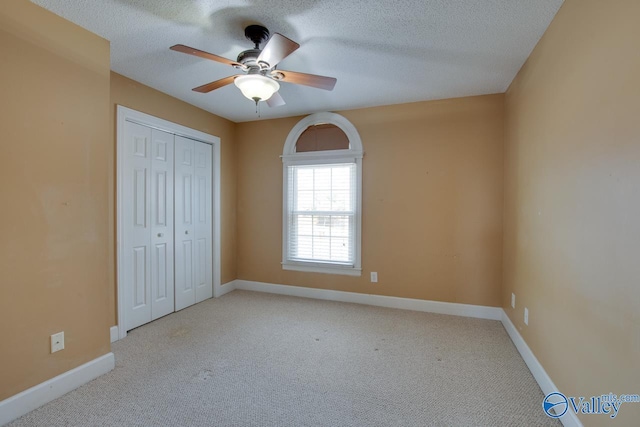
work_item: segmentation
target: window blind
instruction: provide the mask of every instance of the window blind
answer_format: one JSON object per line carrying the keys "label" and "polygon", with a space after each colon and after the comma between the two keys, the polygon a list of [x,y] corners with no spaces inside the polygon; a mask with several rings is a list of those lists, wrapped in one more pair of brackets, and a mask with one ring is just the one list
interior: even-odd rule
{"label": "window blind", "polygon": [[289,224],[288,243],[288,258],[292,261],[298,261],[341,264],[352,267],[355,261],[356,197],[356,163],[342,163],[340,164],[305,165],[288,165],[288,220]]}

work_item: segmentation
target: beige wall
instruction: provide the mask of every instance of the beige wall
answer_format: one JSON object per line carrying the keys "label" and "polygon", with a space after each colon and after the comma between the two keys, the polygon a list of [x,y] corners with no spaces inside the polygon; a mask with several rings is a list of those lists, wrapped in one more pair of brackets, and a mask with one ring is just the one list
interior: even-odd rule
{"label": "beige wall", "polygon": [[[487,96],[398,105],[340,112],[355,125],[362,139],[365,152],[363,164],[363,202],[362,277],[283,271],[281,267],[282,239],[282,164],[280,157],[286,137],[300,117],[237,124],[238,158],[238,279],[364,293],[493,306],[500,306],[502,243],[503,159],[503,95]],[[380,283],[370,283],[370,271],[378,271]]]}
{"label": "beige wall", "polygon": [[[221,284],[236,280],[236,164],[235,123],[212,114],[123,76],[112,72],[111,77],[111,141],[113,141],[113,157],[115,157],[116,106],[121,105],[139,111],[209,134],[220,137],[221,141]],[[111,280],[114,286],[110,296],[110,306],[113,314],[112,325],[116,325],[117,311],[115,280]],[[115,197],[115,167],[112,162],[110,181],[112,190],[110,194]],[[110,210],[112,219],[111,224],[116,224],[113,220],[115,213],[114,199],[112,196]],[[114,262],[115,250],[112,245],[110,252],[112,258],[111,271],[115,272]],[[116,230],[111,229],[113,236]]]}
{"label": "beige wall", "polygon": [[[0,399],[1,400],[109,352],[109,307],[106,302],[110,296],[108,259],[109,230],[108,199],[108,162],[111,146],[109,135],[109,43],[102,39],[24,0],[0,1],[0,127],[2,134],[0,145],[0,193],[2,197],[0,216]],[[65,331],[65,350],[50,355],[50,334]]]}
{"label": "beige wall", "polygon": [[[3,237],[0,241],[0,270],[3,276],[0,291],[0,332],[3,338],[0,360],[0,400],[26,389],[109,352],[109,327],[116,324],[115,243],[115,105],[119,104],[221,137],[222,283],[236,279],[236,152],[234,142],[235,124],[119,75],[110,71],[109,42],[25,0],[10,0],[0,3],[0,53],[4,60],[0,72],[1,91],[3,100],[0,121],[4,136],[0,149],[1,193],[5,202],[0,213]],[[65,330],[66,346],[64,351],[50,355],[49,335]]]}
{"label": "beige wall", "polygon": [[[638,117],[640,58],[638,53],[640,1],[567,0],[505,96],[497,95],[408,104],[340,112],[356,126],[363,140],[363,277],[352,277],[285,271],[281,269],[282,209],[282,148],[288,133],[301,117],[235,124],[109,71],[108,42],[24,0],[6,0],[0,3],[0,86],[2,95],[0,161],[1,180],[0,299],[0,400],[109,352],[108,328],[115,323],[115,107],[116,103],[220,137],[222,142],[222,282],[241,279],[356,292],[503,307],[560,390],[571,396],[640,392],[640,324],[640,121]],[[632,425],[640,416],[640,404],[628,404],[622,408],[616,425]],[[66,350],[49,354],[49,335],[62,330],[66,333]],[[598,425],[604,418],[584,416],[584,425]],[[531,310],[528,327],[521,322],[524,306]],[[370,271],[379,272],[379,284],[368,283]],[[512,291],[518,296],[515,311],[508,305]]]}
{"label": "beige wall", "polygon": [[[588,397],[605,393],[640,393],[640,27],[637,22],[640,12],[638,0],[566,0],[555,19],[506,94],[505,218],[503,306],[559,389],[567,395]],[[626,404],[621,409],[615,425],[636,425],[640,419],[640,404]],[[584,425],[609,425],[606,417],[582,416]],[[512,291],[517,295],[517,309],[510,309],[509,301]],[[523,309],[529,307],[529,326],[523,325]]]}

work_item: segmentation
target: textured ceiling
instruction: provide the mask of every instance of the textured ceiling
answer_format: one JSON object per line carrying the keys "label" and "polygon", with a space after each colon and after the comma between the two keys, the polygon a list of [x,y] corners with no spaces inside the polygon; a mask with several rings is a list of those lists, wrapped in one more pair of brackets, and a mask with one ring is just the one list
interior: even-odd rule
{"label": "textured ceiling", "polygon": [[235,60],[238,53],[253,46],[244,36],[244,26],[259,23],[300,43],[301,47],[278,65],[282,69],[336,77],[338,81],[333,92],[281,82],[280,93],[287,102],[286,106],[270,108],[261,102],[260,114],[263,119],[327,111],[504,92],[561,6],[561,0],[223,0],[31,0],[59,15],[111,41],[111,66],[114,71],[213,113],[237,122],[258,120],[255,105],[233,85],[205,94],[192,92],[191,88],[237,73],[230,66],[168,50],[173,44],[184,44]]}

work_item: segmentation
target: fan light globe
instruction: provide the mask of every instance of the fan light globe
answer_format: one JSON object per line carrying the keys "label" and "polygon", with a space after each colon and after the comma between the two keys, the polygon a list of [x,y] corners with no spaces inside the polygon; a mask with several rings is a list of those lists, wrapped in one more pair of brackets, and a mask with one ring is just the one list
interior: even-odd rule
{"label": "fan light globe", "polygon": [[275,81],[262,75],[256,74],[245,75],[239,76],[234,80],[234,84],[239,88],[245,97],[256,102],[268,100],[275,92],[279,90],[280,85]]}

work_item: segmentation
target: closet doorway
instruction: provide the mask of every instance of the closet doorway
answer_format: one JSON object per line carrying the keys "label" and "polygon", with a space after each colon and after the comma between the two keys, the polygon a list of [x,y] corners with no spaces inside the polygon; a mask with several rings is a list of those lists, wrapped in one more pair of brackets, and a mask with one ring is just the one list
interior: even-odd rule
{"label": "closet doorway", "polygon": [[131,329],[219,294],[220,284],[220,138],[123,107],[118,105],[117,130],[117,246],[118,333],[120,340]]}

